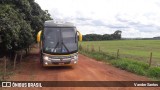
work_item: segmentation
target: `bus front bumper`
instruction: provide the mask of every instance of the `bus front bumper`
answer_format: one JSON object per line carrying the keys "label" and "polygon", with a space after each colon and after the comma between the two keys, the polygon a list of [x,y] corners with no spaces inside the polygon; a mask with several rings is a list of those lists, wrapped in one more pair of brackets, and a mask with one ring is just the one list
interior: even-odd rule
{"label": "bus front bumper", "polygon": [[46,66],[44,67],[49,66],[69,66],[76,65],[78,61],[76,60],[70,60],[72,61],[65,63],[67,62],[56,62],[48,61],[44,60],[43,62],[43,66]]}
{"label": "bus front bumper", "polygon": [[[77,64],[78,61],[78,54],[76,54],[73,58],[54,59],[54,56],[52,56],[53,58],[51,58],[49,57],[49,58],[46,58],[46,56],[43,56],[43,66],[47,67],[46,66],[71,66]],[[47,56],[48,57],[48,56]]]}

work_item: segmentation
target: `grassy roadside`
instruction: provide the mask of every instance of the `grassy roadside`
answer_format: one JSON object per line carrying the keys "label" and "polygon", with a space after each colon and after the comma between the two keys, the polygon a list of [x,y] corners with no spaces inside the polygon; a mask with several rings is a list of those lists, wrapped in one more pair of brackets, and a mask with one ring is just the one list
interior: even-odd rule
{"label": "grassy roadside", "polygon": [[113,40],[109,41],[109,40],[107,41],[87,41],[79,42],[79,44],[80,44],[85,48],[89,50],[91,50],[92,47],[94,47],[95,51],[99,51],[99,49],[105,53],[111,54],[115,54],[116,55],[118,48],[119,50],[119,54],[121,58],[126,58],[135,60],[140,61],[147,63],[149,63],[149,59],[151,51],[153,53],[152,56],[152,66],[160,66],[160,46],[159,48],[160,43],[159,40]]}
{"label": "grassy roadside", "polygon": [[112,64],[114,66],[127,71],[134,73],[139,75],[146,76],[153,79],[154,80],[158,80],[159,82],[160,78],[160,67],[149,67],[149,65],[143,62],[129,59],[125,58],[117,58],[114,56],[103,52],[89,51],[85,50],[81,47],[79,47],[79,52],[84,55],[88,56],[97,60],[106,62]]}
{"label": "grassy roadside", "polygon": [[7,65],[5,77],[4,76],[4,67],[3,63],[0,63],[0,81],[4,81],[8,79],[10,76],[14,74],[13,65],[12,64],[7,62]]}

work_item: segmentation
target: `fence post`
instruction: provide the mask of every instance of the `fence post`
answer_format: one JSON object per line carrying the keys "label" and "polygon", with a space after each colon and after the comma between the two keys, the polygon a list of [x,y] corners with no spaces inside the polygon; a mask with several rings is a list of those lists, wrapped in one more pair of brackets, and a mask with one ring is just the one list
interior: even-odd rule
{"label": "fence post", "polygon": [[99,45],[99,52],[101,52],[101,47]]}
{"label": "fence post", "polygon": [[93,44],[92,47],[91,51],[94,52],[95,51],[94,46]]}
{"label": "fence post", "polygon": [[20,58],[20,62],[21,64],[22,56],[22,50],[20,51],[21,53]]}
{"label": "fence post", "polygon": [[27,48],[25,48],[26,56],[28,53]]}
{"label": "fence post", "polygon": [[16,54],[14,60],[14,71],[16,66],[16,65],[17,53]]}
{"label": "fence post", "polygon": [[150,54],[149,66],[150,68],[152,61],[152,51]]}
{"label": "fence post", "polygon": [[79,50],[82,50],[82,47],[80,43],[79,48]]}
{"label": "fence post", "polygon": [[119,57],[119,48],[117,51],[117,60]]}
{"label": "fence post", "polygon": [[29,54],[30,50],[30,44],[27,48]]}
{"label": "fence post", "polygon": [[89,51],[89,45],[87,45],[87,51]]}
{"label": "fence post", "polygon": [[85,49],[87,53],[87,45],[85,48]]}
{"label": "fence post", "polygon": [[5,55],[3,59],[4,59],[4,69],[3,80],[5,80],[6,74],[7,69],[6,71],[7,68],[7,59]]}

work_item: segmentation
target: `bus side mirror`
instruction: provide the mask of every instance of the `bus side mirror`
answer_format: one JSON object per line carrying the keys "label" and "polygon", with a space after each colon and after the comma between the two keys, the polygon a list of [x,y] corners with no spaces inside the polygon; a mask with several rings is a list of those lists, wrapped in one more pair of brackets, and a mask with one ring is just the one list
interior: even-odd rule
{"label": "bus side mirror", "polygon": [[37,35],[37,42],[40,43],[41,39],[41,32],[43,31],[39,31]]}
{"label": "bus side mirror", "polygon": [[82,34],[78,31],[77,30],[79,37],[79,41],[82,41]]}

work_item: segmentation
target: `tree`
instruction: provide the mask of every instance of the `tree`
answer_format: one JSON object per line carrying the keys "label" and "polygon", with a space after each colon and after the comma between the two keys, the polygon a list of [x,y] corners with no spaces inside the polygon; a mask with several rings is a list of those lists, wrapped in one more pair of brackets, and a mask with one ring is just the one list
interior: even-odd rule
{"label": "tree", "polygon": [[43,23],[47,20],[51,19],[50,14],[47,12],[42,10],[38,4],[33,1],[35,0],[1,0],[0,3],[0,9],[1,7],[0,14],[0,34],[2,38],[1,38],[3,42],[1,43],[0,44],[0,50],[7,53],[10,52],[14,52],[17,50],[23,49],[26,48],[33,43],[34,40],[36,40],[36,35],[38,31],[43,29]]}
{"label": "tree", "polygon": [[113,35],[114,39],[121,39],[121,35],[122,31],[118,30],[114,32]]}
{"label": "tree", "polygon": [[109,40],[117,40],[121,39],[121,33],[123,33],[119,30],[116,31],[112,34],[106,34],[102,35],[96,34],[91,34],[83,35],[83,40],[86,41],[96,41]]}

